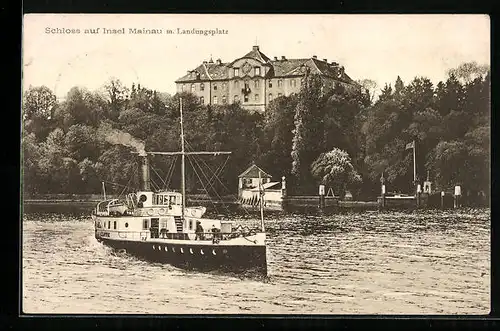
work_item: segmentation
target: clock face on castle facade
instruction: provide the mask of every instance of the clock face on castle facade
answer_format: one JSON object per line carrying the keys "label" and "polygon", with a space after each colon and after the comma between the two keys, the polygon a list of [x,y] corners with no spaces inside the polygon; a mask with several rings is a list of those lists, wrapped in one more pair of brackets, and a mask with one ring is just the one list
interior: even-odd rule
{"label": "clock face on castle facade", "polygon": [[245,74],[247,74],[251,71],[252,67],[247,61],[243,66],[242,68],[242,72]]}

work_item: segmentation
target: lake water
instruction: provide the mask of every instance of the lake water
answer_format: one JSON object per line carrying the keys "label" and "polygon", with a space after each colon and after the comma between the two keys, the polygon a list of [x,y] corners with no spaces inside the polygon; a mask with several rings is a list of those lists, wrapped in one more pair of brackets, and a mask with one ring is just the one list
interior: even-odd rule
{"label": "lake water", "polygon": [[[23,223],[22,258],[22,305],[24,313],[42,313],[111,314],[115,313],[148,314],[289,314],[489,314],[490,308],[490,210],[476,210],[445,212],[366,212],[327,216],[275,215],[265,221],[268,234],[268,279],[248,279],[230,275],[189,272],[166,265],[145,262],[124,254],[116,253],[96,241],[88,207],[73,207],[67,210],[59,210],[56,206],[40,208],[30,206],[25,211]],[[247,215],[239,217],[238,222],[253,225],[258,224],[258,219]]]}

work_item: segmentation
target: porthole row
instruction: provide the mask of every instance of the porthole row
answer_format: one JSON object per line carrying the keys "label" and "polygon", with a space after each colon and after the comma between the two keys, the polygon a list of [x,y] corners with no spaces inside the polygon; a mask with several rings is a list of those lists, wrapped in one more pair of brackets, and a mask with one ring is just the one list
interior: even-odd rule
{"label": "porthole row", "polygon": [[[155,250],[161,251],[162,249],[162,247],[160,245],[156,246],[157,245],[152,245],[152,249]],[[212,249],[211,252],[212,255],[216,256],[218,253],[216,249]],[[195,250],[192,249],[194,248],[189,248],[189,253],[193,255],[195,254]],[[205,252],[202,247],[199,251],[199,252],[201,255],[205,255]],[[225,255],[226,253],[227,255],[227,251],[228,250],[224,249],[220,251],[218,251]],[[164,246],[163,249],[166,253],[167,252],[169,251],[168,246]],[[180,253],[182,254],[184,253],[184,249],[182,246],[180,249]],[[171,250],[172,252],[176,252],[175,247],[172,247]]]}

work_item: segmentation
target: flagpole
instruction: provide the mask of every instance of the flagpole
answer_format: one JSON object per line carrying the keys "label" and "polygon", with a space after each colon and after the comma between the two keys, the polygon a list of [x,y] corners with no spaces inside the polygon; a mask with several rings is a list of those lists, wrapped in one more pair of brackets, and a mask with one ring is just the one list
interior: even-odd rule
{"label": "flagpole", "polygon": [[102,185],[103,193],[104,200],[106,200],[106,196],[105,185],[104,181],[102,181]]}
{"label": "flagpole", "polygon": [[263,187],[261,179],[261,174],[259,170],[259,192],[260,208],[261,222],[261,226],[262,232],[265,232],[264,222],[263,211]]}
{"label": "flagpole", "polygon": [[414,181],[414,187],[416,184],[416,144],[414,139],[413,144],[413,159]]}

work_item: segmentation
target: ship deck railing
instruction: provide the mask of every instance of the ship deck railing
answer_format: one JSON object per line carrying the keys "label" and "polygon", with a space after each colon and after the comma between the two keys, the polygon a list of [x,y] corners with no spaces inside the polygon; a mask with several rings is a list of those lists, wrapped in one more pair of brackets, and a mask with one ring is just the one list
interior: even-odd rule
{"label": "ship deck railing", "polygon": [[[146,237],[149,239],[164,239],[185,240],[208,241],[219,240],[221,241],[233,239],[241,237],[246,237],[257,234],[261,230],[252,230],[248,232],[219,232],[215,233],[211,232],[190,233],[180,232],[168,232],[164,234],[158,234],[158,236],[151,236],[151,231],[146,230],[140,231],[124,231],[120,230],[118,233],[118,237],[123,238],[128,238],[127,233],[138,234],[137,238],[138,237]],[[100,230],[104,231],[109,229],[97,227],[96,230]],[[190,239],[188,235],[194,236],[195,239]],[[130,237],[134,238],[135,236]]]}

